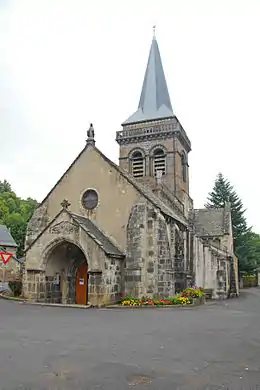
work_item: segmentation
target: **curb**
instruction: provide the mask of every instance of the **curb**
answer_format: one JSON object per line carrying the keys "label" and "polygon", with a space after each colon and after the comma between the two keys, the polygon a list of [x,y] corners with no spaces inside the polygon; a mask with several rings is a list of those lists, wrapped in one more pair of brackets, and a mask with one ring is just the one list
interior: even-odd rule
{"label": "curb", "polygon": [[29,301],[24,299],[14,297],[6,296],[0,294],[0,299],[3,299],[11,301],[18,302],[21,304],[27,305],[31,305],[45,307],[43,306],[50,307],[58,307],[65,308],[84,309],[88,309],[92,307],[90,304],[86,305],[66,304],[61,304],[38,302]]}
{"label": "curb", "polygon": [[106,309],[121,309],[121,310],[125,309],[129,310],[130,309],[177,309],[179,308],[184,309],[188,309],[203,306],[203,304],[191,304],[187,305],[162,305],[154,306],[150,305],[136,306],[128,306],[112,305],[104,307]]}

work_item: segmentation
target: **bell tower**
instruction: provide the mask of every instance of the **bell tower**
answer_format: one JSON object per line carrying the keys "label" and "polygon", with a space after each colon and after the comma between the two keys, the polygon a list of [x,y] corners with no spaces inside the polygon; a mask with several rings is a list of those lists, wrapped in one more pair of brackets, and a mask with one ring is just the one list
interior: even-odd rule
{"label": "bell tower", "polygon": [[157,41],[154,35],[152,40],[140,98],[137,110],[126,120],[122,124],[123,129],[116,134],[116,139],[120,147],[119,164],[121,168],[129,173],[137,180],[154,188],[158,185],[158,181],[169,189],[173,195],[184,201],[185,195],[189,197],[189,179],[188,154],[191,149],[191,144],[189,139],[173,111],[167,85]]}

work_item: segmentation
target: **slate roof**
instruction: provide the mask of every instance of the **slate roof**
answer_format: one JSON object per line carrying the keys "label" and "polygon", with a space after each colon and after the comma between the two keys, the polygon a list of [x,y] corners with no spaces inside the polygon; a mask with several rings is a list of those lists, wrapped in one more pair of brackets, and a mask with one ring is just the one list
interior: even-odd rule
{"label": "slate roof", "polygon": [[0,225],[0,245],[5,246],[16,247],[18,246],[14,240],[9,230],[8,229],[5,225]]}
{"label": "slate roof", "polygon": [[168,118],[174,116],[171,103],[163,67],[158,45],[156,38],[153,37],[146,70],[143,83],[140,99],[137,111],[126,120],[122,125],[163,118]]}
{"label": "slate roof", "polygon": [[119,257],[121,258],[126,257],[125,256],[118,247],[114,244],[112,242],[108,236],[92,221],[86,217],[75,214],[68,211],[69,213],[72,217],[82,228],[86,233],[90,235],[99,246],[103,249],[106,254],[115,257]]}
{"label": "slate roof", "polygon": [[229,233],[229,211],[224,208],[219,208],[215,209],[211,208],[209,209],[194,209],[194,217],[195,233],[200,236],[221,236],[225,234]]}

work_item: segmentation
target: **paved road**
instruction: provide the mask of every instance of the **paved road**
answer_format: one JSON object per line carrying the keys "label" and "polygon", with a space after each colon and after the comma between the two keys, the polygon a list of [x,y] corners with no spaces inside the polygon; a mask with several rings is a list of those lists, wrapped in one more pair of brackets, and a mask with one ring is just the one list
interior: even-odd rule
{"label": "paved road", "polygon": [[230,389],[239,390],[260,389],[260,290],[252,289],[242,294],[241,298],[202,307],[189,309],[159,310],[85,310],[29,306],[14,302],[0,300],[0,390],[87,389],[121,390],[128,389],[161,390]]}

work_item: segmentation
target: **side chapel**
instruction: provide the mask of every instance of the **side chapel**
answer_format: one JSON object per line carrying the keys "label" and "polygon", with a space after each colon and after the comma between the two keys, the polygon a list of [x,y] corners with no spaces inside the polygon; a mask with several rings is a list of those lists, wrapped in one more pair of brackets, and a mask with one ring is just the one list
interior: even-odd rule
{"label": "side chapel", "polygon": [[228,203],[224,209],[194,209],[189,192],[189,169],[188,156],[191,149],[191,142],[172,108],[157,41],[153,38],[137,111],[122,123],[122,130],[116,132],[116,140],[119,145],[119,166],[112,162],[96,147],[94,129],[92,123],[88,131],[86,144],[81,152],[34,212],[28,226],[26,242],[26,257],[23,288],[25,296],[30,299],[44,302],[104,305],[118,301],[122,292],[133,290],[136,295],[169,296],[187,287],[195,284],[211,291],[213,299],[238,294],[237,279],[237,262],[233,252],[233,241],[230,209]]}

